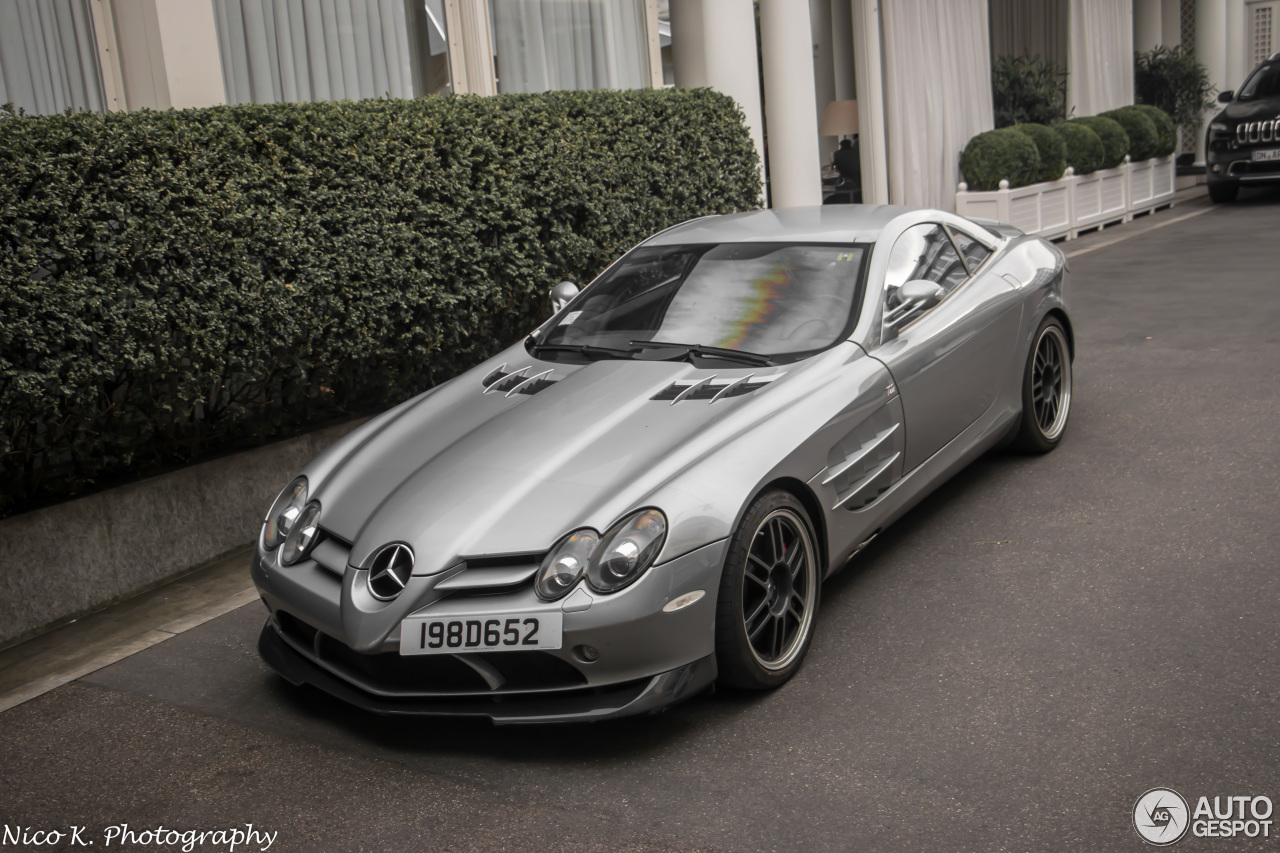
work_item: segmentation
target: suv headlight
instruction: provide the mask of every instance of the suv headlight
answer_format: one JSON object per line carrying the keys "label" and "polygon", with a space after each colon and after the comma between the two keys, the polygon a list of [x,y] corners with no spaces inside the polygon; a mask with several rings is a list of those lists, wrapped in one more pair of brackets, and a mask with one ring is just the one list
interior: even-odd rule
{"label": "suv headlight", "polygon": [[271,551],[283,544],[302,512],[307,502],[308,483],[305,477],[298,477],[285,488],[275,500],[264,522],[262,534],[266,550]]}

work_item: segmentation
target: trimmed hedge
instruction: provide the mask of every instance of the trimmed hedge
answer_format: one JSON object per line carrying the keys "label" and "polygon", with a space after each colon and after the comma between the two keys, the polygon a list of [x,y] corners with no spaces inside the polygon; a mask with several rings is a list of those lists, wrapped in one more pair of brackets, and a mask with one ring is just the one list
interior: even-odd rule
{"label": "trimmed hedge", "polygon": [[979,133],[968,142],[961,156],[961,171],[971,190],[988,191],[998,189],[1001,180],[1008,180],[1010,187],[1019,187],[1035,182],[1040,169],[1040,163],[1036,145],[1029,135],[1010,128],[1005,128]]}
{"label": "trimmed hedge", "polygon": [[1075,119],[1071,122],[1085,126],[1092,130],[1097,134],[1103,145],[1104,155],[1101,168],[1108,169],[1120,166],[1129,152],[1129,140],[1122,126],[1112,119],[1101,116],[1090,116]]}
{"label": "trimmed hedge", "polygon": [[1039,182],[1055,181],[1062,177],[1066,168],[1066,146],[1061,136],[1045,125],[1033,123],[1013,125],[1013,129],[1026,135],[1035,143],[1039,158],[1039,170],[1035,180]]}
{"label": "trimmed hedge", "polygon": [[227,107],[179,111],[0,118],[0,436],[0,516],[222,452],[295,434],[334,419],[381,410],[459,372],[525,333],[546,316],[546,290],[560,279],[589,280],[621,252],[655,231],[694,216],[756,208],[760,195],[758,158],[734,101],[707,90],[643,90]]}
{"label": "trimmed hedge", "polygon": [[1143,104],[1137,104],[1131,108],[1140,111],[1150,119],[1155,126],[1158,138],[1156,152],[1153,156],[1162,157],[1175,153],[1177,144],[1177,129],[1171,117],[1163,110],[1154,106]]}
{"label": "trimmed hedge", "polygon": [[1088,174],[1101,168],[1105,158],[1105,150],[1099,135],[1086,125],[1076,122],[1060,122],[1051,127],[1064,141],[1066,152],[1066,163],[1078,175]]}
{"label": "trimmed hedge", "polygon": [[1101,114],[1104,118],[1110,118],[1122,126],[1129,140],[1129,157],[1132,162],[1144,161],[1156,156],[1159,149],[1159,136],[1156,126],[1146,114],[1132,106],[1127,106]]}

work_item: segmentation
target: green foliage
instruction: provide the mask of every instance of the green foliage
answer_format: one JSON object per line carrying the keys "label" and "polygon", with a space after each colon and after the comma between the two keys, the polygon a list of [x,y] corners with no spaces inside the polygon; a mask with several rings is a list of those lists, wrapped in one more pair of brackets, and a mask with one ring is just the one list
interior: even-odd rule
{"label": "green foliage", "polygon": [[1062,177],[1067,165],[1066,160],[1066,146],[1061,136],[1048,126],[1032,123],[1014,125],[1012,129],[1028,136],[1035,143],[1039,158],[1039,170],[1036,178],[1037,182],[1054,181]]}
{"label": "green foliage", "polygon": [[1002,128],[1021,123],[1049,124],[1065,118],[1067,86],[1065,70],[1041,57],[1025,53],[1021,56],[1004,55],[998,58],[992,67],[992,80],[995,127]]}
{"label": "green foliage", "polygon": [[1123,129],[1129,141],[1129,155],[1132,162],[1144,161],[1156,156],[1160,146],[1159,133],[1153,121],[1143,111],[1132,106],[1127,106],[1101,114],[1102,116],[1116,121]]}
{"label": "green foliage", "polygon": [[454,375],[531,329],[546,316],[546,290],[561,278],[587,282],[618,255],[652,232],[691,217],[754,208],[760,201],[759,163],[735,102],[708,90],[645,90],[226,107],[198,110],[0,118],[0,516],[223,451],[284,437],[338,418],[380,410]]}
{"label": "green foliage", "polygon": [[961,170],[971,190],[997,190],[1001,180],[1008,180],[1010,187],[1019,187],[1035,182],[1040,169],[1039,157],[1035,143],[1029,135],[1010,128],[984,132],[972,138],[965,147],[961,157]]}
{"label": "green foliage", "polygon": [[1133,105],[1132,109],[1140,111],[1152,121],[1157,131],[1158,139],[1155,157],[1163,157],[1174,153],[1177,146],[1177,128],[1170,116],[1163,110],[1154,106],[1143,104]]}
{"label": "green foliage", "polygon": [[1097,133],[1084,124],[1077,122],[1060,122],[1051,127],[1064,141],[1066,152],[1066,163],[1078,175],[1088,174],[1101,168],[1105,158],[1105,151],[1101,140]]}
{"label": "green foliage", "polygon": [[1100,116],[1090,116],[1071,120],[1088,127],[1096,133],[1102,142],[1104,153],[1103,162],[1101,168],[1108,169],[1120,166],[1129,152],[1129,139],[1122,126],[1113,119]]}
{"label": "green foliage", "polygon": [[1179,46],[1171,48],[1158,46],[1150,51],[1135,53],[1135,70],[1134,83],[1136,99],[1139,103],[1155,106],[1167,113],[1177,126],[1193,129],[1201,125],[1204,111],[1214,108],[1215,103],[1212,96],[1215,92],[1207,68]]}

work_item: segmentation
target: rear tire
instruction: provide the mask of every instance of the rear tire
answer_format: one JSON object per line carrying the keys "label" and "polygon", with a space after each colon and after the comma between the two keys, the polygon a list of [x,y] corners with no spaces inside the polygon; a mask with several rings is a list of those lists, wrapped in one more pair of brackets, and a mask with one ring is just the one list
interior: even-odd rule
{"label": "rear tire", "polygon": [[756,690],[773,689],[787,682],[799,669],[811,643],[820,597],[819,552],[813,532],[813,526],[802,504],[788,492],[773,489],[754,500],[730,541],[718,594],[715,631],[719,684],[731,687]]}
{"label": "rear tire", "polygon": [[1025,366],[1022,387],[1022,413],[1018,432],[1012,444],[1013,448],[1022,452],[1047,453],[1056,447],[1065,431],[1069,414],[1072,392],[1072,369],[1071,356],[1064,328],[1057,318],[1050,316],[1043,321],[1037,331]]}
{"label": "rear tire", "polygon": [[1214,203],[1229,203],[1235,200],[1239,191],[1239,184],[1231,181],[1208,182],[1208,192],[1211,199]]}

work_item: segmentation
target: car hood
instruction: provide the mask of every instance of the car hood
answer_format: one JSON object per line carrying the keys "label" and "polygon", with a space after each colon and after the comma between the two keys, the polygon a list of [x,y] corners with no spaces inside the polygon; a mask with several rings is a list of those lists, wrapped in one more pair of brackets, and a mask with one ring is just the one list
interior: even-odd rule
{"label": "car hood", "polygon": [[[417,556],[416,575],[443,571],[462,557],[543,552],[564,534],[582,525],[603,529],[627,511],[641,507],[645,498],[690,462],[691,439],[732,417],[751,401],[757,405],[798,366],[701,370],[686,363],[604,360],[584,365],[538,362],[516,347],[504,353],[507,372],[530,366],[529,376],[551,369],[550,383],[531,394],[484,390],[484,382],[502,362],[499,356],[363,428],[340,446],[323,467],[312,494],[322,504],[321,527],[354,544],[350,563],[364,566],[378,547],[393,541],[410,543]],[[749,375],[785,374],[782,379],[750,394],[716,401],[655,401],[650,398],[682,379],[702,379],[716,373],[718,381]],[[715,429],[728,439],[740,429]]]}
{"label": "car hood", "polygon": [[1231,122],[1265,120],[1275,118],[1280,112],[1280,97],[1271,97],[1246,101],[1233,101],[1220,113],[1218,118],[1227,120]]}

